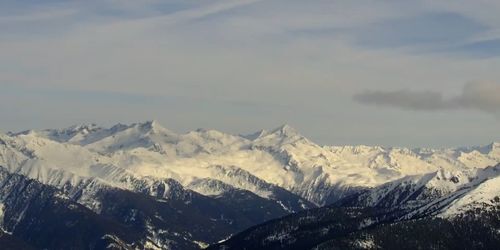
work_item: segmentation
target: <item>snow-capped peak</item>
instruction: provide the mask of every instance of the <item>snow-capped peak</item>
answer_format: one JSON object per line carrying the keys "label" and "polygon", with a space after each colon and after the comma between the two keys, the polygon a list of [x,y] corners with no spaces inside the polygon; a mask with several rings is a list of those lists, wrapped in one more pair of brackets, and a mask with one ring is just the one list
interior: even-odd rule
{"label": "snow-capped peak", "polygon": [[100,129],[100,128],[97,124],[93,123],[89,124],[74,125],[69,127],[65,129],[62,130],[64,131],[81,132],[87,133],[88,132],[96,129]]}
{"label": "snow-capped peak", "polygon": [[300,143],[301,144],[306,144],[309,146],[316,145],[305,138],[305,137],[300,134],[292,127],[286,124],[277,128],[265,133],[263,133],[258,137],[252,141],[252,146],[260,147],[281,148],[282,146]]}
{"label": "snow-capped peak", "polygon": [[252,141],[257,139],[263,136],[268,134],[269,132],[267,130],[263,129],[256,132],[250,134],[244,135],[240,135],[240,137],[247,139]]}
{"label": "snow-capped peak", "polygon": [[269,131],[264,129],[258,131],[254,133],[247,135],[242,135],[240,136],[244,138],[253,141],[260,139],[260,138],[269,137],[288,138],[298,136],[302,137],[296,129],[287,124],[285,124],[280,126]]}
{"label": "snow-capped peak", "polygon": [[500,151],[500,142],[493,142],[489,144],[482,146],[462,147],[456,148],[457,151],[468,153],[475,151],[477,151],[483,154],[487,154],[498,151],[499,153]]}
{"label": "snow-capped peak", "polygon": [[285,124],[271,131],[269,134],[273,134],[290,137],[293,136],[300,136],[300,135],[296,129],[287,124]]}
{"label": "snow-capped peak", "polygon": [[500,142],[494,142],[490,144],[483,148],[487,150],[486,154],[487,153],[490,153],[494,151],[500,151]]}
{"label": "snow-capped peak", "polygon": [[145,133],[162,133],[168,135],[173,135],[177,134],[168,129],[164,127],[158,122],[155,120],[151,120],[149,121],[145,121],[147,122],[133,124],[132,127],[137,127],[142,131]]}
{"label": "snow-capped peak", "polygon": [[36,130],[28,130],[16,133],[9,133],[10,136],[16,136],[21,135],[41,137],[55,141],[60,142],[68,142],[79,141],[88,135],[97,132],[103,129],[97,125],[93,123],[91,124],[87,124],[73,125],[69,127],[60,129],[47,129],[38,131]]}

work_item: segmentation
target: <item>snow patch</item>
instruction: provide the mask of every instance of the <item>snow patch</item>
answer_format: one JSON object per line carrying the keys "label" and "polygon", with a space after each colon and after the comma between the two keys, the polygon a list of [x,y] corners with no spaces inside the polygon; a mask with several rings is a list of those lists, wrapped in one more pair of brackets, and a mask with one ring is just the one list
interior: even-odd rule
{"label": "snow patch", "polygon": [[357,248],[364,249],[376,249],[376,245],[377,246],[374,241],[373,238],[367,238],[365,239],[359,239],[354,242],[354,244]]}
{"label": "snow patch", "polygon": [[204,242],[198,241],[193,241],[193,243],[197,244],[201,249],[205,249],[209,247],[209,244]]}
{"label": "snow patch", "polygon": [[4,231],[3,229],[4,221],[5,211],[5,207],[3,203],[0,203],[0,230]]}

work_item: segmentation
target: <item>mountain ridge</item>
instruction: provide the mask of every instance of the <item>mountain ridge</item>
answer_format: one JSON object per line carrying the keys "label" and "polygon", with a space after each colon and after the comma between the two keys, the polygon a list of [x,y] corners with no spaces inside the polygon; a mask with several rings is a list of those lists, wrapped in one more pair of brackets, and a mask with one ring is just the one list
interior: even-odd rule
{"label": "mountain ridge", "polygon": [[[45,134],[36,132],[11,134],[11,138],[25,138],[24,143],[41,138],[59,142],[80,146],[91,154],[96,153],[100,163],[110,163],[140,174],[152,174],[164,177],[173,177],[185,185],[189,185],[189,180],[210,178],[211,166],[219,165],[224,167],[235,166],[247,171],[268,182],[294,192],[299,195],[306,195],[306,187],[322,186],[327,189],[334,187],[352,186],[369,188],[407,175],[427,173],[441,169],[451,169],[490,166],[500,162],[500,151],[495,147],[498,143],[466,150],[456,149],[437,150],[433,149],[411,149],[395,147],[365,146],[319,146],[301,135],[289,125],[285,124],[268,132],[263,130],[251,140],[242,136],[228,134],[214,130],[198,130],[180,134],[175,133],[165,128],[155,121],[149,121],[128,125],[118,124],[107,129],[95,125],[87,126],[74,126],[65,129],[47,130]],[[55,138],[46,134],[61,134],[47,131],[70,131],[62,135],[78,135],[84,129],[85,137]],[[330,195],[320,197],[311,194],[304,198],[321,205],[327,203]],[[188,175],[186,166],[196,164],[201,167],[193,168]],[[323,179],[321,186],[316,181]],[[38,149],[26,149],[34,152]]]}
{"label": "mountain ridge", "polygon": [[[265,221],[325,206],[344,215],[342,211],[373,211],[366,216],[419,227],[411,221],[418,218],[439,219],[439,224],[467,214],[472,210],[496,211],[496,198],[500,152],[499,142],[477,147],[440,149],[369,146],[322,146],[314,143],[286,124],[274,129],[259,131],[249,136],[228,134],[216,130],[200,129],[180,134],[171,131],[154,120],[126,125],[119,124],[106,128],[95,125],[79,125],[61,129],[32,130],[16,133],[0,134],[0,164],[7,173],[21,176],[60,193],[72,202],[98,217],[104,215],[116,222],[133,227],[143,233],[139,244],[152,244],[160,248],[194,249],[214,243]],[[111,233],[104,238],[126,249],[128,244],[115,234]],[[204,229],[197,227],[190,217],[197,219],[216,233],[206,237]],[[164,214],[156,209],[171,211],[170,215]],[[368,223],[351,218],[354,223]],[[203,207],[211,209],[206,213],[201,212]],[[388,230],[380,223],[381,230]]]}

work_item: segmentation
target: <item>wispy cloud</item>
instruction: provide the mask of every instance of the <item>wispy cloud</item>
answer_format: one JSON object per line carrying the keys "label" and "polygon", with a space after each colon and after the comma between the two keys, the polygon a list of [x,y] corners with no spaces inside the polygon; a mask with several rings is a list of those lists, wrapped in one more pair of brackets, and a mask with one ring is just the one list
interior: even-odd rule
{"label": "wispy cloud", "polygon": [[[500,79],[500,56],[498,43],[500,26],[498,1],[482,0],[473,1],[386,1],[214,0],[201,1],[181,0],[149,0],[27,1],[5,0],[0,2],[0,96],[1,127],[27,126],[45,116],[44,127],[58,126],[65,121],[92,118],[112,122],[124,117],[130,120],[165,117],[165,123],[177,127],[204,126],[238,131],[288,122],[309,130],[310,134],[326,143],[337,139],[358,137],[368,144],[373,133],[374,119],[380,119],[376,138],[382,138],[409,124],[425,124],[421,121],[429,116],[406,112],[397,113],[401,124],[386,123],[394,118],[393,112],[381,112],[373,119],[369,110],[352,104],[351,96],[361,90],[414,89],[416,85],[429,91],[402,91],[398,93],[373,93],[362,101],[382,105],[424,110],[476,109],[492,113],[491,102],[483,103],[465,94],[457,101],[448,93],[461,93],[463,82],[481,79]],[[474,124],[485,137],[499,133],[498,124],[491,124],[491,117],[470,111]],[[433,117],[441,123],[456,124],[462,119],[462,112],[443,112]],[[20,113],[12,110],[12,105],[22,109],[26,119],[19,121]],[[85,117],[78,112],[70,116],[69,105],[74,110],[85,110]],[[5,93],[7,85],[24,87]],[[333,126],[338,133],[330,133]],[[435,128],[426,128],[424,134]]]}
{"label": "wispy cloud", "polygon": [[4,16],[0,16],[0,24],[4,24],[24,22],[38,22],[43,21],[63,18],[68,17],[78,12],[74,9],[47,9],[42,12],[38,12],[14,15]]}
{"label": "wispy cloud", "polygon": [[386,20],[366,26],[356,32],[356,37],[362,45],[374,47],[388,47],[392,48],[402,46],[441,46],[452,45],[485,31],[489,29],[485,25],[457,13],[445,12],[439,13],[425,13],[410,17],[405,17]]}
{"label": "wispy cloud", "polygon": [[500,38],[493,39],[489,39],[471,42],[449,50],[453,53],[456,53],[471,57],[483,58],[487,58],[496,57],[500,56]]}
{"label": "wispy cloud", "polygon": [[484,112],[497,114],[500,113],[500,84],[489,82],[473,82],[465,85],[461,94],[457,96],[449,98],[444,98],[442,93],[434,91],[416,91],[408,90],[386,91],[367,91],[354,95],[353,99],[361,104],[394,107],[409,110],[417,110],[428,111],[454,109],[468,109],[479,110]]}

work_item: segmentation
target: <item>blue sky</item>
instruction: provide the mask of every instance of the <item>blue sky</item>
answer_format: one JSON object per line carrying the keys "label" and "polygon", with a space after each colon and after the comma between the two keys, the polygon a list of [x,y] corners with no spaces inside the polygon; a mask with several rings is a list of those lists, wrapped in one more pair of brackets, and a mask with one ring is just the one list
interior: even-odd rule
{"label": "blue sky", "polygon": [[0,125],[0,131],[7,132],[35,128],[63,127],[79,123],[96,123],[107,126],[120,122],[132,122],[155,119],[170,129],[181,132],[198,128],[212,128],[236,134],[249,133],[261,128],[272,128],[284,123],[291,124],[308,137],[321,144],[372,144],[434,147],[484,144],[500,139],[500,9],[500,2],[484,0],[472,1],[294,1],[251,0],[239,1],[150,0],[144,1],[118,0],[82,1],[6,1],[0,2]]}

